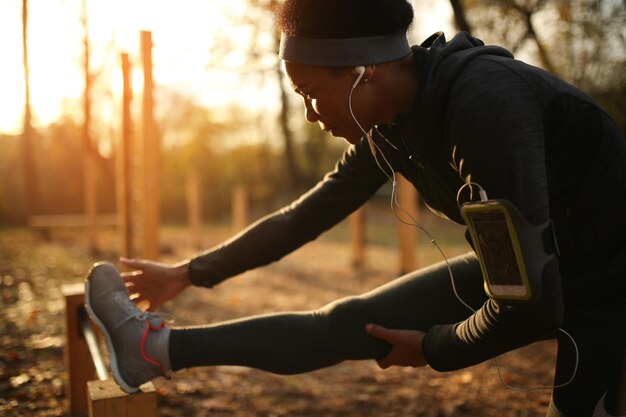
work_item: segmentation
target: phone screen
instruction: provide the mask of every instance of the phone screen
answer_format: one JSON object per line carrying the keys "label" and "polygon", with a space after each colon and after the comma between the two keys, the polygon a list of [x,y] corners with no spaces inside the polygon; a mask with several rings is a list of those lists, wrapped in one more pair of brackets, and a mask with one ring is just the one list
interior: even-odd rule
{"label": "phone screen", "polygon": [[484,268],[487,276],[486,277],[490,285],[497,290],[497,286],[504,286],[500,289],[511,289],[510,286],[524,286],[524,282],[515,250],[513,246],[512,239],[504,213],[499,210],[488,210],[484,211],[476,211],[469,213],[469,217],[472,222]]}

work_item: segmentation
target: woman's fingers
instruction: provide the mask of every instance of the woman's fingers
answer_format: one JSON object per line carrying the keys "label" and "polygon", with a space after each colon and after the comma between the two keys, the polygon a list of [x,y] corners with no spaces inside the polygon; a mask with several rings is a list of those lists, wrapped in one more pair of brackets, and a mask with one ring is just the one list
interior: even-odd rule
{"label": "woman's fingers", "polygon": [[135,278],[136,278],[143,275],[143,271],[142,271],[138,270],[140,271],[124,272],[120,274],[123,279],[127,282],[131,282],[135,280]]}
{"label": "woman's fingers", "polygon": [[150,261],[148,261],[140,259],[136,259],[120,258],[120,263],[126,267],[133,270],[144,270],[149,264],[150,266]]}
{"label": "woman's fingers", "polygon": [[391,349],[385,357],[377,360],[378,365],[384,369],[394,365],[403,366],[413,366],[411,367],[425,366],[427,363],[422,351],[421,345],[424,334],[423,332],[414,330],[388,329],[382,326],[373,324],[368,324],[365,329],[371,336],[385,341],[391,344]]}

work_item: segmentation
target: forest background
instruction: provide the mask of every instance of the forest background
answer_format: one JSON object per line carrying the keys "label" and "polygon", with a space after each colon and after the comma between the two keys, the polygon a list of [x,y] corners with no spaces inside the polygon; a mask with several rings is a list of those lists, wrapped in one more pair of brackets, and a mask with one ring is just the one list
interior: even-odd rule
{"label": "forest background", "polygon": [[[346,146],[343,141],[331,138],[301,117],[302,104],[287,84],[276,56],[279,36],[273,26],[271,9],[277,0],[244,0],[239,13],[232,11],[222,16],[229,30],[220,32],[206,45],[206,58],[200,70],[208,79],[228,70],[256,99],[256,105],[225,98],[222,105],[207,105],[198,97],[159,80],[157,72],[155,97],[157,132],[161,145],[161,210],[163,223],[185,222],[184,186],[192,172],[199,176],[202,185],[203,217],[206,221],[218,221],[230,213],[231,189],[245,185],[255,214],[262,214],[280,206],[316,182],[334,163]],[[115,77],[119,63],[119,44],[113,40],[105,50],[90,49],[90,26],[98,18],[89,14],[88,2],[73,2],[84,8],[81,17],[83,41],[76,53],[76,68],[84,67],[89,93],[83,96],[65,98],[57,119],[45,123],[37,122],[38,108],[32,104],[33,87],[29,86],[28,25],[28,0],[22,0],[22,63],[25,100],[22,123],[18,132],[0,132],[0,225],[24,225],[30,215],[84,213],[83,160],[86,152],[94,152],[97,161],[99,213],[115,212],[115,168],[116,146],[121,134],[119,87]],[[552,72],[590,94],[604,106],[624,131],[626,124],[626,2],[617,0],[414,0],[417,19],[410,34],[413,43],[423,41],[425,26],[446,28],[448,39],[458,30],[465,30],[491,44],[503,45],[525,60]],[[87,99],[90,107],[90,124],[86,130],[84,107]],[[140,102],[140,91],[133,99],[135,115]],[[20,66],[19,62],[5,62],[5,66]],[[448,13],[429,13],[447,7]],[[155,56],[159,55],[159,44],[155,42]],[[37,1],[31,1],[30,9],[37,8]],[[50,78],[49,87],[58,81]]]}

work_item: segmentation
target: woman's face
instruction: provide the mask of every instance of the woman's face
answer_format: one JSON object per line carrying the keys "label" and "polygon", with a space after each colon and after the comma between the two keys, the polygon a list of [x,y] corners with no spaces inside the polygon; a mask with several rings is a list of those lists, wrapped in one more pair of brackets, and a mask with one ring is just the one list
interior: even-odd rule
{"label": "woman's face", "polygon": [[[350,144],[356,144],[365,135],[354,120],[350,113],[348,101],[351,89],[357,77],[357,72],[350,69],[340,70],[327,67],[314,66],[285,62],[286,72],[291,82],[293,90],[302,96],[304,101],[306,119],[312,123],[319,123],[320,128],[330,132],[333,136],[345,138]],[[354,114],[365,131],[369,131],[374,124],[365,99],[358,100],[360,96],[358,86],[353,93],[352,103]]]}

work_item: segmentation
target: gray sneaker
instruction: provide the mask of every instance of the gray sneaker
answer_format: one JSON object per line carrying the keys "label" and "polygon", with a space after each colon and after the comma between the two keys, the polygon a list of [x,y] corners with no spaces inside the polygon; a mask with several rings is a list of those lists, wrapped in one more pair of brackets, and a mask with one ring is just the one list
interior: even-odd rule
{"label": "gray sneaker", "polygon": [[146,345],[149,337],[162,330],[166,325],[162,319],[154,314],[141,311],[129,298],[128,291],[122,278],[117,270],[112,264],[105,262],[95,263],[90,271],[86,283],[85,292],[86,308],[89,315],[104,334],[110,358],[110,367],[114,378],[123,391],[130,393],[137,392],[140,385],[157,377],[166,374],[162,364],[157,358],[149,357]]}

